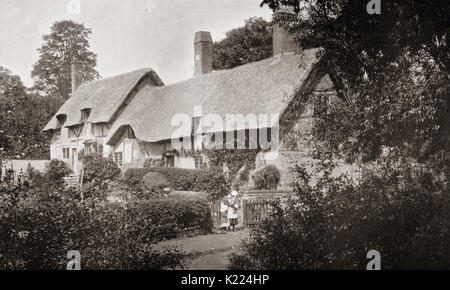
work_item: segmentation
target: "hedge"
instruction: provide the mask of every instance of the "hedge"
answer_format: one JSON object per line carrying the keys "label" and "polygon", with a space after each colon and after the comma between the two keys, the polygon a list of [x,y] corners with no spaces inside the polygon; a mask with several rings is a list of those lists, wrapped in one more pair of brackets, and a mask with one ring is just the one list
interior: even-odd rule
{"label": "hedge", "polygon": [[229,190],[224,174],[219,170],[214,168],[209,170],[201,170],[177,168],[157,167],[153,167],[149,168],[129,169],[124,173],[124,182],[133,189],[139,192],[142,190],[143,184],[143,179],[146,174],[151,172],[163,174],[169,183],[169,187],[173,190],[186,191],[199,191],[208,193],[210,198],[214,200],[219,199],[226,195]]}
{"label": "hedge", "polygon": [[46,188],[33,189],[23,198],[12,199],[4,192],[0,192],[0,248],[5,249],[0,256],[0,269],[64,269],[68,261],[66,255],[68,250],[79,250],[82,257],[82,269],[170,269],[183,267],[184,254],[174,248],[162,249],[155,247],[155,243],[161,240],[174,238],[193,230],[208,232],[212,230],[212,222],[207,201],[195,198],[170,198],[142,201],[136,200],[125,205],[90,199],[86,199],[83,203],[71,198],[74,194],[68,190]]}

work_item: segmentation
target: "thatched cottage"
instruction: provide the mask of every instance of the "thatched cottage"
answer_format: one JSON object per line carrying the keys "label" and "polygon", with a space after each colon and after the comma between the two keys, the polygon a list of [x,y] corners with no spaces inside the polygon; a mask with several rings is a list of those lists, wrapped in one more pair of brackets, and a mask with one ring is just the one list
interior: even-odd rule
{"label": "thatched cottage", "polygon": [[[273,48],[274,54],[272,58],[240,66],[229,70],[213,71],[212,65],[213,41],[210,33],[203,31],[195,33],[194,46],[195,75],[190,79],[165,86],[154,70],[149,68],[106,79],[95,81],[78,87],[76,63],[73,68],[73,95],[50,121],[44,130],[53,132],[54,136],[51,146],[51,157],[67,161],[77,173],[80,169],[79,163],[82,155],[96,152],[113,158],[121,168],[142,167],[145,161],[150,159],[161,160],[165,165],[186,168],[198,168],[209,161],[201,154],[189,154],[189,150],[174,148],[173,141],[185,139],[198,140],[205,131],[199,132],[194,129],[203,116],[210,115],[219,116],[225,120],[229,114],[238,114],[244,116],[265,114],[269,116],[277,116],[276,120],[272,119],[268,122],[252,122],[249,118],[236,127],[223,127],[222,131],[242,131],[246,132],[270,129],[281,132],[279,136],[280,142],[267,153],[262,153],[255,162],[259,165],[270,163],[275,164],[281,171],[283,184],[289,182],[289,169],[291,161],[310,162],[311,145],[309,135],[315,109],[309,104],[298,105],[298,98],[302,95],[320,94],[327,98],[333,98],[335,94],[332,83],[317,57],[318,49],[305,50],[299,53],[290,35],[282,27],[276,26],[274,30]],[[181,114],[191,122],[182,129],[173,121],[176,114]],[[286,142],[286,133],[295,130],[301,135],[297,140]],[[189,149],[196,149],[201,153],[202,145]]]}

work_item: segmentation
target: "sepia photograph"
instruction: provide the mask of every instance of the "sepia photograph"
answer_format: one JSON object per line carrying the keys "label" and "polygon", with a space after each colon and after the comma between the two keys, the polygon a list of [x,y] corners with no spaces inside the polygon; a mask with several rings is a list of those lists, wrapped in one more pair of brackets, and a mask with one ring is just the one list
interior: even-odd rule
{"label": "sepia photograph", "polygon": [[173,285],[210,287],[277,283],[272,270],[450,270],[450,32],[450,2],[446,0],[109,0],[0,0],[0,271],[58,270],[174,270]]}

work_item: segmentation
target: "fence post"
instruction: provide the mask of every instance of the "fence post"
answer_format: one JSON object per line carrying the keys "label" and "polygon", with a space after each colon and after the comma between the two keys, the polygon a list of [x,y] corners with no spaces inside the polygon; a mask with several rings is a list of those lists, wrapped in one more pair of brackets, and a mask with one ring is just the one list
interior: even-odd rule
{"label": "fence post", "polygon": [[247,201],[245,200],[243,200],[243,218],[244,228],[247,228]]}

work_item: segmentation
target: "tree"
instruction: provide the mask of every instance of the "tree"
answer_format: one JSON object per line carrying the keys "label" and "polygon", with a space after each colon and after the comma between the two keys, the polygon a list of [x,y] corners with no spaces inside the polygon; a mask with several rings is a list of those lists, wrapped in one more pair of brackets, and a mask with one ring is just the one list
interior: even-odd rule
{"label": "tree", "polygon": [[272,27],[271,23],[266,21],[262,18],[252,17],[245,21],[245,26],[231,30],[226,33],[226,38],[218,42],[215,42],[213,46],[213,68],[216,70],[227,69],[268,58],[272,56]]}
{"label": "tree", "polygon": [[77,61],[82,63],[82,71],[83,81],[91,81],[99,78],[99,74],[95,69],[97,55],[89,50],[90,46],[89,41],[91,30],[80,24],[69,20],[65,21],[56,22],[52,25],[50,34],[43,36],[44,44],[38,50],[40,54],[39,60],[34,65],[32,72],[32,76],[35,80],[34,89],[46,95],[61,95],[65,100],[69,98],[71,91],[71,61]]}
{"label": "tree", "polygon": [[53,98],[43,98],[28,93],[22,82],[18,76],[14,75],[7,69],[0,67],[0,160],[9,159],[48,159],[50,136],[41,131],[48,119],[54,114],[61,103]]}
{"label": "tree", "polygon": [[449,87],[450,57],[448,45],[450,23],[448,18],[449,4],[445,1],[383,1],[381,15],[369,15],[366,8],[369,1],[334,0],[316,1],[291,0],[264,0],[261,4],[275,9],[284,4],[293,7],[298,14],[294,17],[282,13],[274,20],[286,26],[294,34],[300,48],[321,47],[321,60],[325,70],[330,73],[340,98],[340,102],[325,105],[321,100],[315,100],[318,114],[318,120],[313,131],[318,140],[324,142],[330,150],[351,160],[369,161],[377,159],[387,150],[395,151],[400,156],[410,157],[427,164],[436,171],[445,172],[448,178],[450,170],[450,98]]}

